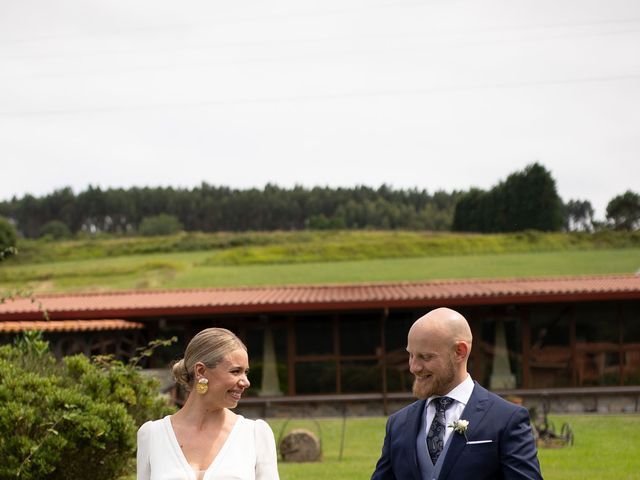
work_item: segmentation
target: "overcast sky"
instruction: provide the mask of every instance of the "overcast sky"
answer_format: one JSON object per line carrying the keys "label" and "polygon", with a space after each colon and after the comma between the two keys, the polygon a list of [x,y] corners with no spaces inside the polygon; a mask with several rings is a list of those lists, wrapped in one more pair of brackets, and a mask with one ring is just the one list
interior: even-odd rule
{"label": "overcast sky", "polygon": [[204,182],[241,188],[262,186],[269,182],[286,187],[300,185],[417,187],[428,191],[490,187],[510,173],[538,160],[553,173],[562,199],[590,199],[600,218],[609,199],[628,189],[640,191],[640,2],[636,0],[260,0],[179,2],[162,0],[0,0],[0,200],[27,193],[41,195],[69,185],[78,193],[90,184],[104,187],[159,186],[192,187]]}

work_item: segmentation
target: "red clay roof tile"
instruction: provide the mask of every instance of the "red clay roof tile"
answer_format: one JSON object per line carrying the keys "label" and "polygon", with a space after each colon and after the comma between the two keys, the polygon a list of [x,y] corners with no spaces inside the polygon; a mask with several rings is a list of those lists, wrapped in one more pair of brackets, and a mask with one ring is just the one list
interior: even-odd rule
{"label": "red clay roof tile", "polygon": [[113,319],[109,320],[52,320],[48,321],[42,320],[10,321],[4,321],[0,322],[0,332],[5,333],[14,333],[29,330],[37,330],[45,332],[66,332],[109,330],[123,330],[140,329],[145,328],[143,324],[138,322],[134,322],[118,319]]}
{"label": "red clay roof tile", "polygon": [[[598,276],[511,279],[486,279],[362,284],[193,289],[187,290],[129,291],[105,293],[52,294],[37,297],[52,319],[130,317],[208,313],[289,312],[311,310],[324,310],[411,306],[515,303],[523,303],[539,301],[583,301],[609,299],[640,299],[640,275],[608,275]],[[0,306],[0,320],[43,319],[38,305],[29,299],[9,300]]]}

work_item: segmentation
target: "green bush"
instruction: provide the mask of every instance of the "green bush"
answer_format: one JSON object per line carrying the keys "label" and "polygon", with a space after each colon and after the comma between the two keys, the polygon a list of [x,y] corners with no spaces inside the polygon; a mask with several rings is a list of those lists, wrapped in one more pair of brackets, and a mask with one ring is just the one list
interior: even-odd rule
{"label": "green bush", "polygon": [[169,235],[178,232],[184,228],[175,215],[163,214],[153,216],[145,217],[141,222],[139,228],[139,233],[144,236],[150,236]]}
{"label": "green bush", "polygon": [[71,238],[71,232],[68,226],[64,222],[57,220],[52,220],[44,224],[40,229],[40,237],[45,237],[50,238],[55,240],[66,239]]}
{"label": "green bush", "polygon": [[113,480],[126,475],[131,469],[135,450],[136,430],[146,420],[163,416],[172,411],[164,399],[159,396],[157,382],[140,374],[140,369],[132,364],[127,365],[106,357],[88,358],[82,355],[69,356],[58,362],[49,351],[47,342],[42,341],[38,334],[27,334],[13,345],[0,346],[0,467],[0,478],[37,479],[47,478],[52,480],[89,477],[95,480]]}
{"label": "green bush", "polygon": [[15,249],[16,245],[17,237],[15,229],[4,217],[0,217],[0,260],[6,255],[11,253]]}

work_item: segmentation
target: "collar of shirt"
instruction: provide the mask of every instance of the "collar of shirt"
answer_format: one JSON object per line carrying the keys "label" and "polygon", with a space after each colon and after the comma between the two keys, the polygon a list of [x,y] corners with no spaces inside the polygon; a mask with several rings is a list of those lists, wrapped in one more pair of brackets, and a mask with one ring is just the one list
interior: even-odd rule
{"label": "collar of shirt", "polygon": [[[453,404],[446,410],[445,415],[446,425],[449,425],[460,418],[464,409],[470,398],[474,387],[474,382],[468,373],[466,379],[445,395],[455,400]],[[433,396],[428,398],[425,404],[426,416],[426,432],[428,432],[435,415],[435,406],[432,401],[441,396]],[[450,435],[452,430],[451,428],[446,428],[444,436],[444,442],[446,442]]]}
{"label": "collar of shirt", "polygon": [[[461,403],[463,407],[468,403],[474,387],[474,383],[472,379],[468,373],[466,379],[451,390],[451,391],[444,395],[455,400],[456,402]],[[441,396],[433,396],[428,398],[427,405],[431,405],[431,402],[435,399]]]}

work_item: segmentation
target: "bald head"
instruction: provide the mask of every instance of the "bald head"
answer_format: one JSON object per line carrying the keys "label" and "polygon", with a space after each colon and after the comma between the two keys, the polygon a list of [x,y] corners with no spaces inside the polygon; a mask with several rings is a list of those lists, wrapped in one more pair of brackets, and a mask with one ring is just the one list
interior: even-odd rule
{"label": "bald head", "polygon": [[466,320],[459,312],[446,308],[438,308],[428,313],[416,321],[409,330],[407,348],[409,355],[409,368],[414,377],[413,391],[416,397],[425,399],[433,395],[445,395],[467,378],[467,363],[471,349],[472,337],[471,331]]}
{"label": "bald head", "polygon": [[452,344],[458,341],[463,341],[471,344],[472,340],[472,334],[467,320],[458,312],[448,308],[442,307],[431,311],[417,320],[412,326],[409,332],[409,336],[413,332],[418,335],[433,335],[437,337],[448,344]]}

